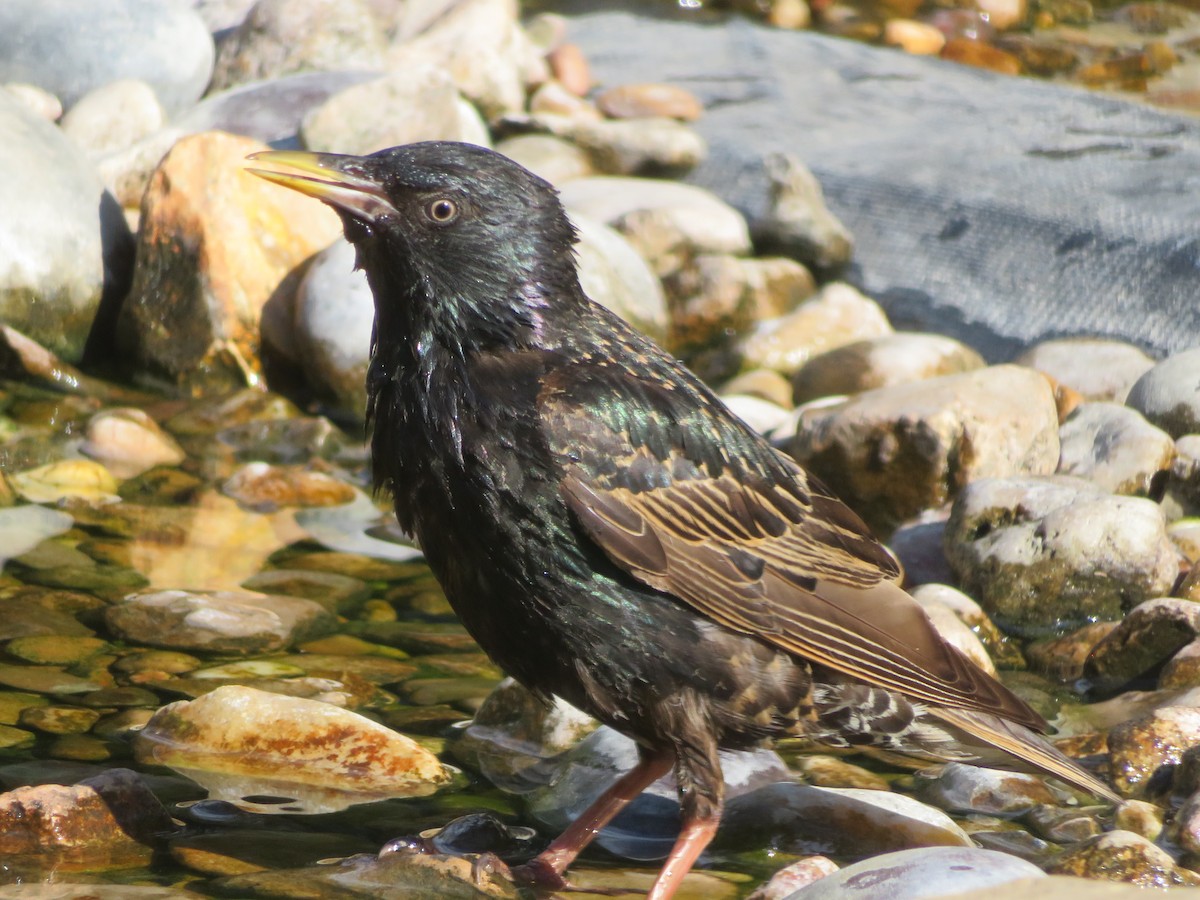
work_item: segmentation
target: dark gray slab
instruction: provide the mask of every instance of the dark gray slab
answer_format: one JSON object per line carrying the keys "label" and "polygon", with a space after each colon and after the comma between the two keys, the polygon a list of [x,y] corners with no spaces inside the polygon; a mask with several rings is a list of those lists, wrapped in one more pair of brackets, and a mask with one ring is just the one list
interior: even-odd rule
{"label": "dark gray slab", "polygon": [[570,35],[587,53],[595,76],[605,84],[657,79],[688,87],[705,101],[709,112],[697,125],[712,146],[711,158],[688,179],[713,190],[753,217],[765,208],[768,183],[760,161],[772,151],[792,151],[816,171],[832,207],[856,235],[857,252],[850,279],[882,302],[897,325],[934,329],[967,340],[992,360],[1009,358],[1024,345],[1047,336],[1096,335],[1127,338],[1161,355],[1200,343],[1200,123],[1070,88],[1008,77],[808,33],[776,31],[738,19],[717,23],[655,20],[621,11],[573,16]]}

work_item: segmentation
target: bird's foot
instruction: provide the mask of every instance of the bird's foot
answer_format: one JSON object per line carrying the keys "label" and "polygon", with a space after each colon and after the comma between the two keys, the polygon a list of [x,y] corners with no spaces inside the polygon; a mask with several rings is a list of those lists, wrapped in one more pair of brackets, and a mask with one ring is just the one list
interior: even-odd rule
{"label": "bird's foot", "polygon": [[506,878],[518,886],[540,893],[571,892],[581,892],[594,895],[615,896],[630,893],[626,889],[615,888],[581,887],[574,885],[550,863],[539,858],[535,858],[524,864],[510,867],[493,854],[485,853],[476,858],[473,869],[477,883],[482,883],[488,879],[497,876]]}

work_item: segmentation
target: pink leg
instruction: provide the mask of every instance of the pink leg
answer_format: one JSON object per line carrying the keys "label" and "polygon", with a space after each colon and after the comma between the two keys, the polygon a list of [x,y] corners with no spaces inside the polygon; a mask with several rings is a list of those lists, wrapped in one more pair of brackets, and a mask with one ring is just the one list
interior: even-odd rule
{"label": "pink leg", "polygon": [[681,832],[648,895],[646,900],[668,900],[673,896],[699,856],[712,840],[717,830],[720,819],[719,807],[714,816],[702,818],[695,818],[684,822]]}
{"label": "pink leg", "polygon": [[[565,886],[562,875],[580,853],[619,812],[653,783],[669,771],[674,761],[673,753],[644,751],[639,763],[609,788],[535,859],[513,870],[519,881],[553,889]],[[696,849],[696,855],[703,849],[702,845]]]}

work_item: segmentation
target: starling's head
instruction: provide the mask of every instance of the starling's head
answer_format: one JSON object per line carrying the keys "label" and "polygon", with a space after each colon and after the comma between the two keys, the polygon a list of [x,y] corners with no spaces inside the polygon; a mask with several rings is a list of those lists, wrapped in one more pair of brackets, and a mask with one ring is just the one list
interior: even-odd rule
{"label": "starling's head", "polygon": [[390,322],[434,322],[453,331],[463,343],[522,343],[538,332],[543,315],[557,303],[574,304],[579,295],[573,249],[575,235],[552,186],[509,159],[479,146],[452,142],[424,142],[387,149],[365,157],[285,151],[258,152],[249,158],[272,169],[250,169],[253,173],[326,202],[340,214],[347,238],[357,247],[358,266],[366,271],[375,298],[379,328]]}

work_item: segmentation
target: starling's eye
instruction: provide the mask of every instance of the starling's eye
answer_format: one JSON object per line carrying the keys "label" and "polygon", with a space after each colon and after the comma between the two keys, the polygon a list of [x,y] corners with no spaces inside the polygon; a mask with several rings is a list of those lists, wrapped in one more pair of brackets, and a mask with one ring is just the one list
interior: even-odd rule
{"label": "starling's eye", "polygon": [[453,200],[446,198],[439,198],[430,202],[425,209],[426,215],[432,222],[442,225],[452,223],[459,216],[459,207]]}

